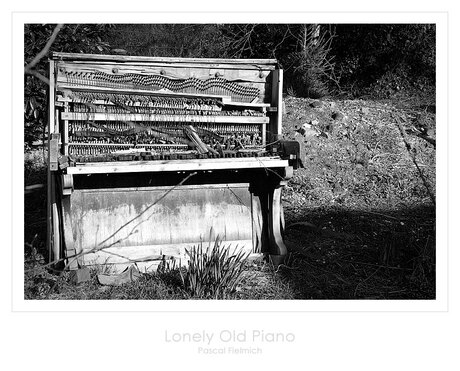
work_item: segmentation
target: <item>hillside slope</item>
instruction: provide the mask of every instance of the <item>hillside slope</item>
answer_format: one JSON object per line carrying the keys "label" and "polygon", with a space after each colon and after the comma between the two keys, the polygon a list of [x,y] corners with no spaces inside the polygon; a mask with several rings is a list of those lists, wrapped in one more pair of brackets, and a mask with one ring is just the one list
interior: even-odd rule
{"label": "hillside slope", "polygon": [[286,243],[294,252],[293,264],[296,268],[285,273],[294,283],[300,298],[433,298],[435,294],[434,280],[435,270],[435,212],[434,203],[436,170],[435,165],[435,114],[428,112],[428,107],[396,107],[393,103],[360,100],[320,101],[287,97],[285,101],[284,136],[301,140],[305,147],[305,168],[296,170],[286,189],[283,197],[286,221]]}

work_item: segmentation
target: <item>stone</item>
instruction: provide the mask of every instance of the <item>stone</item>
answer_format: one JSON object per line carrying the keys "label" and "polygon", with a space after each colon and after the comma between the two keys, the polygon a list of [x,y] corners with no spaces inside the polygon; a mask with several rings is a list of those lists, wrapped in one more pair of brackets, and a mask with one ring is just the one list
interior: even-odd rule
{"label": "stone", "polygon": [[298,133],[304,136],[305,139],[310,139],[314,137],[317,137],[319,133],[318,132],[311,124],[307,123],[305,123],[298,129],[297,130]]}
{"label": "stone", "polygon": [[77,284],[91,280],[90,271],[88,267],[82,267],[76,270],[72,270],[70,274],[70,282]]}
{"label": "stone", "polygon": [[100,284],[105,285],[114,286],[118,286],[122,285],[126,283],[133,282],[140,278],[142,275],[136,267],[132,265],[120,274],[115,275],[99,274],[97,277]]}
{"label": "stone", "polygon": [[335,112],[332,114],[332,118],[335,120],[339,120],[343,119],[344,115],[340,112]]}

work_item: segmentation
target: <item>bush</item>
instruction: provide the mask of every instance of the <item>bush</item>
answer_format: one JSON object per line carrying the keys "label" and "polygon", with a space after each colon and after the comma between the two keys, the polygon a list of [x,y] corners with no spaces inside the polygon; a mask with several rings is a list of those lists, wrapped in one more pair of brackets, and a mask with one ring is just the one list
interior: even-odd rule
{"label": "bush", "polygon": [[318,25],[305,25],[304,31],[299,33],[304,35],[301,39],[299,51],[292,52],[281,58],[284,65],[289,66],[286,70],[286,83],[287,89],[292,89],[295,95],[301,97],[320,98],[329,94],[328,86],[335,80],[334,75],[334,66],[333,57],[331,54],[331,44],[334,36],[331,29],[322,28]]}
{"label": "bush", "polygon": [[424,84],[435,85],[436,53],[436,26],[432,24],[377,24],[373,25],[363,24],[343,24],[335,26],[335,39],[332,45],[332,52],[335,57],[335,74],[340,77],[339,85],[357,96],[368,93],[368,89],[377,86],[377,96],[390,96],[396,91],[407,90],[408,86],[418,86],[422,80]]}
{"label": "bush", "polygon": [[[243,250],[230,256],[230,247],[226,247],[222,245],[222,241],[218,238],[211,249],[210,245],[204,250],[202,243],[198,246],[186,251],[189,258],[189,264],[184,273],[181,268],[180,273],[182,282],[184,286],[190,293],[192,297],[201,298],[205,298],[224,299],[235,290],[242,277],[242,273],[245,267],[245,262],[248,256]],[[235,253],[236,247],[233,252]]]}

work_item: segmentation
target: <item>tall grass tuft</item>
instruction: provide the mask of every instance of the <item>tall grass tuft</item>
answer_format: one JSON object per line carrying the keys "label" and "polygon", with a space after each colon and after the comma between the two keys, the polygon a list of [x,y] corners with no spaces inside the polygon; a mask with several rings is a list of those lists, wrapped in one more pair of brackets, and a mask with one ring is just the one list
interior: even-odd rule
{"label": "tall grass tuft", "polygon": [[233,254],[230,253],[230,248],[225,248],[218,237],[211,248],[209,245],[205,250],[202,243],[201,244],[186,251],[189,258],[189,264],[186,270],[180,270],[181,279],[184,286],[193,298],[205,298],[224,299],[228,297],[231,293],[235,291],[238,284],[241,280],[248,254],[241,250],[235,254],[236,248],[233,250]]}

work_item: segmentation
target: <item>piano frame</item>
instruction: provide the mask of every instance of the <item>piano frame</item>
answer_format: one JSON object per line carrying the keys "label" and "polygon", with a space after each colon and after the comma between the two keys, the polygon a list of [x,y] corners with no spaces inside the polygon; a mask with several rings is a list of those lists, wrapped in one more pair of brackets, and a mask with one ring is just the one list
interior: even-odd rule
{"label": "piano frame", "polygon": [[[53,53],[49,63],[49,130],[47,239],[51,261],[64,260],[66,269],[77,269],[82,266],[107,263],[119,270],[135,262],[147,270],[155,269],[165,258],[178,260],[186,264],[187,257],[185,250],[200,243],[209,243],[211,239],[233,236],[228,242],[253,254],[262,254],[270,258],[278,265],[288,253],[283,241],[284,218],[281,200],[281,190],[291,176],[296,155],[281,152],[282,110],[282,71],[274,59],[227,59],[167,58],[61,53]],[[262,156],[220,158],[216,156],[189,158],[188,154],[147,160],[135,157],[132,161],[98,161],[77,162],[72,157],[69,130],[71,120],[111,120],[110,114],[87,113],[73,113],[68,109],[75,91],[120,94],[132,92],[131,88],[122,86],[104,86],[98,82],[87,86],[69,82],[68,76],[78,76],[97,72],[105,75],[128,76],[136,74],[174,79],[221,79],[259,90],[260,96],[252,101],[241,102],[225,94],[180,93],[179,96],[218,98],[225,106],[237,109],[254,109],[264,113],[261,117],[231,116],[217,116],[213,120],[214,125],[261,125],[263,140],[262,146],[268,151]],[[184,209],[184,214],[167,220],[174,236],[165,225],[154,226],[164,235],[152,240],[150,229],[139,227],[146,240],[137,237],[136,243],[117,245],[119,229],[138,217],[123,206],[126,202],[141,215],[159,200],[163,203],[154,216],[161,225],[161,210],[169,210],[173,207]],[[134,91],[139,95],[175,97],[176,93],[161,89],[138,89]],[[202,231],[193,237],[194,219],[209,223],[210,233],[206,237]],[[220,213],[214,222],[202,213],[205,208],[216,208]],[[246,207],[246,211],[238,210],[228,194],[233,194]],[[184,240],[175,237],[182,233],[180,225],[187,225]],[[132,114],[130,120],[147,120],[145,116]],[[92,212],[95,216],[89,224],[84,222]],[[113,220],[122,221],[109,232]],[[109,236],[95,237],[102,229]],[[201,118],[187,117],[192,124]],[[124,260],[112,260],[122,253]],[[106,216],[109,210],[116,215]],[[92,145],[81,142],[79,146]],[[98,229],[90,229],[98,223]]]}

